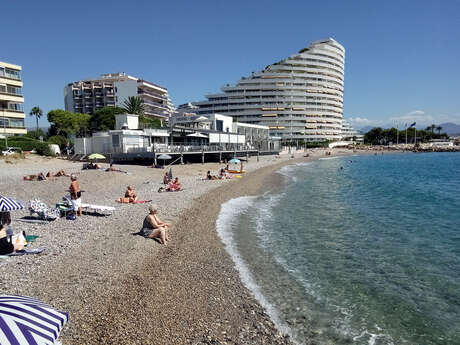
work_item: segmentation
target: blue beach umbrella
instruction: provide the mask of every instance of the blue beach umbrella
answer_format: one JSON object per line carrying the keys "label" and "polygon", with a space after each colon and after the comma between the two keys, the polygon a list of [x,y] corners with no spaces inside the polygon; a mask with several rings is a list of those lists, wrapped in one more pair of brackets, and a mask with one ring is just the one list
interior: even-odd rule
{"label": "blue beach umbrella", "polygon": [[3,212],[8,212],[10,211],[23,209],[24,207],[22,203],[11,198],[5,197],[1,195],[0,196],[0,211]]}
{"label": "blue beach umbrella", "polygon": [[60,332],[68,320],[68,314],[64,312],[60,312],[36,299],[24,296],[6,295],[0,295],[0,344],[5,345],[48,345],[55,344]]}
{"label": "blue beach umbrella", "polygon": [[230,160],[229,163],[231,163],[238,164],[242,162],[238,159],[234,158]]}

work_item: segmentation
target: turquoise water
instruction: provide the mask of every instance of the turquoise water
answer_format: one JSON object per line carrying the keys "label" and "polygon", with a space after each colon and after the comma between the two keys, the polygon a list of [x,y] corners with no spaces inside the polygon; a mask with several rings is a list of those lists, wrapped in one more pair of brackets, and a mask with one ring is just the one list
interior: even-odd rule
{"label": "turquoise water", "polygon": [[460,153],[439,153],[407,154],[349,157],[322,160],[283,168],[279,173],[283,174],[286,184],[281,188],[258,197],[243,197],[224,204],[217,224],[218,232],[232,255],[243,281],[254,293],[280,328],[290,333],[298,343],[319,344],[460,344]]}

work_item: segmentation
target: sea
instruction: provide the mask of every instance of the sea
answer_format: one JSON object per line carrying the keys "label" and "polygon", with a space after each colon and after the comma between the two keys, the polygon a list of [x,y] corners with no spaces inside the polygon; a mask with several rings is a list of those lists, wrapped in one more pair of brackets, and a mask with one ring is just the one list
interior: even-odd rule
{"label": "sea", "polygon": [[322,158],[316,161],[285,166],[277,172],[282,176],[283,184],[276,186],[267,186],[265,194],[233,199],[223,204],[217,222],[217,231],[238,270],[242,281],[264,307],[279,329],[288,334],[297,344],[351,344],[388,345],[392,344],[423,345],[460,344],[460,153],[402,153],[394,154]]}

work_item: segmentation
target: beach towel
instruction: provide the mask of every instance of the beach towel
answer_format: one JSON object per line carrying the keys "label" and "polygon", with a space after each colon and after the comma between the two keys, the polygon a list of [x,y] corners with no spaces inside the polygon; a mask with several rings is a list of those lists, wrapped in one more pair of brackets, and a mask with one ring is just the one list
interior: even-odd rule
{"label": "beach towel", "polygon": [[131,202],[130,203],[129,198],[121,198],[117,200],[114,200],[119,203],[126,203],[137,204],[141,204],[153,201],[151,200],[138,200]]}
{"label": "beach towel", "polygon": [[41,253],[46,249],[42,247],[40,248],[36,248],[23,250],[11,253],[6,256],[19,256],[26,255],[39,254]]}

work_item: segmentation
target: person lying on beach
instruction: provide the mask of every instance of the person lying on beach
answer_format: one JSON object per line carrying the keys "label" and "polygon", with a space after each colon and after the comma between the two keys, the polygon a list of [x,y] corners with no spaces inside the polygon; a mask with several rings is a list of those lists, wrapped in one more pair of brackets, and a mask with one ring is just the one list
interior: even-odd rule
{"label": "person lying on beach", "polygon": [[128,186],[126,191],[125,194],[125,198],[128,198],[130,203],[137,201],[137,198],[136,193],[132,186]]}
{"label": "person lying on beach", "polygon": [[172,224],[161,221],[158,216],[158,209],[156,205],[150,205],[149,209],[149,213],[144,219],[142,228],[140,232],[141,235],[147,238],[160,238],[162,244],[167,245],[167,241],[169,240],[168,235],[168,230],[172,225]]}
{"label": "person lying on beach", "polygon": [[100,169],[103,167],[100,164],[91,162],[89,164],[88,162],[87,169]]}
{"label": "person lying on beach", "polygon": [[164,176],[163,177],[163,184],[167,185],[168,184],[172,181],[169,179],[169,175],[168,172],[165,172]]}
{"label": "person lying on beach", "polygon": [[24,248],[23,244],[18,241],[17,240],[14,244],[9,241],[8,238],[5,227],[4,225],[0,225],[0,255],[6,255],[21,250],[25,249]]}
{"label": "person lying on beach", "polygon": [[36,181],[37,179],[37,175],[27,175],[23,177],[24,180],[29,181]]}
{"label": "person lying on beach", "polygon": [[107,172],[111,171],[116,172],[121,172],[126,173],[126,171],[121,170],[114,167],[113,168],[113,163],[110,163],[109,169],[108,167],[105,171]]}
{"label": "person lying on beach", "polygon": [[64,170],[60,170],[55,174],[54,174],[50,172],[49,171],[46,175],[46,177],[54,177],[67,176],[71,176],[68,174],[66,174]]}

